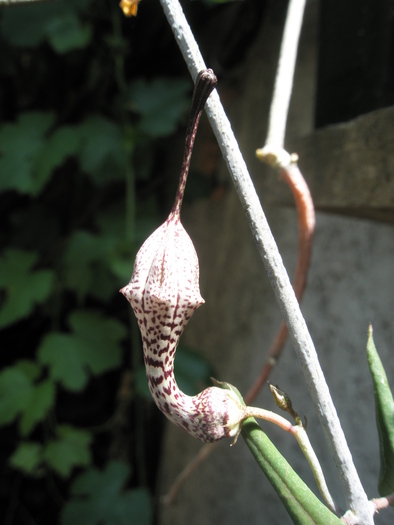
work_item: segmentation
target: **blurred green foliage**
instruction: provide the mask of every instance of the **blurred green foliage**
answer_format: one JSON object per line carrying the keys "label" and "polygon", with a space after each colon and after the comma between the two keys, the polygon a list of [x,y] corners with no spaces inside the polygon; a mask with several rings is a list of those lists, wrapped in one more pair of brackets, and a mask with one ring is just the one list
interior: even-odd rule
{"label": "blurred green foliage", "polygon": [[379,436],[380,450],[380,470],[378,488],[380,496],[387,496],[394,493],[394,401],[392,392],[389,385],[386,373],[375,346],[373,335],[372,326],[370,326],[368,331],[367,352],[368,362],[373,382],[374,388],[376,411],[376,419]]}
{"label": "blurred green foliage", "polygon": [[0,311],[0,328],[9,325],[30,314],[33,310],[36,304],[46,301],[53,289],[55,276],[53,271],[47,269],[43,270],[33,270],[32,268],[37,262],[40,255],[36,252],[28,251],[15,248],[11,248],[4,251],[0,263],[0,287],[3,291],[2,307]]}
{"label": "blurred green foliage", "polygon": [[93,468],[79,476],[73,483],[71,491],[77,497],[66,505],[62,513],[61,525],[73,525],[77,522],[81,522],[87,525],[129,525],[131,517],[139,525],[148,525],[151,521],[151,499],[148,492],[144,489],[122,490],[130,474],[130,468],[125,464],[113,461],[109,463],[103,472]]}
{"label": "blurred green foliage", "polygon": [[65,2],[54,2],[50,4],[33,4],[24,6],[14,6],[3,13],[0,29],[5,40],[16,47],[36,47],[45,42],[49,44],[55,52],[61,54],[85,47],[89,44],[92,34],[92,26],[82,20],[81,15],[91,2],[90,0],[69,0]]}
{"label": "blurred green foliage", "polygon": [[[125,20],[117,3],[104,0],[63,0],[5,8],[0,11],[0,214],[0,342],[2,365],[0,372],[0,423],[2,435],[2,524],[34,523],[93,524],[151,523],[153,514],[150,492],[154,485],[154,450],[159,450],[161,416],[153,407],[147,388],[138,333],[129,305],[117,291],[130,279],[135,253],[148,234],[159,225],[168,208],[158,195],[168,181],[159,179],[154,166],[163,164],[163,142],[179,129],[187,116],[192,86],[189,78],[180,78],[176,67],[167,75],[155,70],[155,63],[147,64],[139,39],[149,30],[142,19]],[[185,390],[195,393],[205,384],[212,370],[198,355],[184,349],[178,358],[179,381]],[[173,40],[163,18],[162,42]],[[145,447],[149,435],[157,436],[149,451]]]}

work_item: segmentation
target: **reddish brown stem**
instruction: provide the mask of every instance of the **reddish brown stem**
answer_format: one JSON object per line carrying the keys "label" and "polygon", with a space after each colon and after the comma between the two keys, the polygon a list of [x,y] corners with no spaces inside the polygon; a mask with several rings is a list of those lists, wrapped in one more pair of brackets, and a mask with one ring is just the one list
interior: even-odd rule
{"label": "reddish brown stem", "polygon": [[[296,297],[300,303],[305,288],[311,256],[313,238],[315,223],[315,217],[313,201],[308,187],[297,165],[291,164],[280,170],[280,176],[288,185],[293,194],[297,210],[299,238],[298,245],[298,256],[293,285]],[[267,360],[255,382],[249,390],[244,398],[247,405],[252,403],[267,380],[272,370],[279,359],[288,335],[288,330],[286,325],[283,321],[276,336],[270,348]]]}
{"label": "reddish brown stem", "polygon": [[187,126],[183,161],[181,171],[179,183],[175,201],[173,208],[172,213],[179,216],[189,170],[190,166],[190,162],[194,144],[198,126],[205,104],[209,96],[217,84],[217,79],[212,69],[206,69],[199,72],[197,76],[192,99],[192,103]]}
{"label": "reddish brown stem", "polygon": [[218,443],[208,444],[204,445],[196,455],[186,466],[180,473],[172,484],[169,491],[167,495],[162,498],[162,503],[170,505],[174,503],[177,495],[182,485],[187,479],[198,467],[204,461],[208,458],[213,450],[217,447]]}

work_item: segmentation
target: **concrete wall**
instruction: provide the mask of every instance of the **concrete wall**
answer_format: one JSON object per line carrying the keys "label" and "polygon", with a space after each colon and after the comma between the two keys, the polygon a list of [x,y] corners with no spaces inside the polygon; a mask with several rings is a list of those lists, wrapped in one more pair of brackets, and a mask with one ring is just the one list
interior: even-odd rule
{"label": "concrete wall", "polygon": [[[317,212],[317,224],[309,282],[302,307],[357,467],[369,497],[377,497],[379,451],[374,409],[373,390],[366,359],[365,350],[368,323],[373,322],[375,340],[389,378],[394,387],[393,333],[394,293],[394,234],[393,225]],[[232,188],[220,202],[200,201],[184,212],[184,223],[195,244],[200,260],[202,294],[207,302],[194,315],[183,337],[185,343],[199,349],[214,365],[218,379],[231,382],[245,394],[262,365],[280,322],[280,314],[235,192]],[[269,524],[287,524],[291,521],[272,488],[257,466],[241,438],[233,448],[228,441],[221,442],[214,452],[184,484],[173,506],[160,505],[158,519],[160,525]],[[296,260],[297,236],[295,209],[267,205],[265,177],[275,177],[254,160],[254,150],[262,144],[281,29],[283,10],[273,8],[264,24],[246,65],[244,92],[236,109],[234,127],[286,265],[292,275]],[[290,394],[297,412],[307,415],[309,436],[322,463],[329,487],[340,505],[344,504],[336,471],[301,373],[294,351],[288,342],[283,357],[270,379]],[[288,131],[290,137],[308,134],[312,129],[316,41],[317,1],[308,4]],[[160,494],[165,494],[177,475],[203,446],[181,430],[168,424],[162,455]],[[315,486],[308,464],[292,438],[268,424],[263,424],[264,429],[294,468],[314,491]],[[376,523],[387,524],[394,522],[394,510],[389,508],[376,517]],[[276,410],[265,388],[254,404]]]}

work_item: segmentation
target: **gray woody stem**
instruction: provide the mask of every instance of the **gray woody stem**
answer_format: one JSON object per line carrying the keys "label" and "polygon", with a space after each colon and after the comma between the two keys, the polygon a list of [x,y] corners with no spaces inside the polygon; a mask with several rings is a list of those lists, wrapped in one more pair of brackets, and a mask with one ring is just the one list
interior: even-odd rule
{"label": "gray woody stem", "polygon": [[[209,119],[227,165],[270,280],[283,316],[286,322],[307,383],[334,458],[345,496],[347,505],[355,515],[358,523],[364,525],[372,525],[374,508],[369,502],[360,481],[326,382],[311,338],[288,276],[240,150],[216,91],[211,94],[206,106]],[[178,0],[159,0],[162,6],[193,79],[195,79],[199,71],[206,68],[205,64]]]}

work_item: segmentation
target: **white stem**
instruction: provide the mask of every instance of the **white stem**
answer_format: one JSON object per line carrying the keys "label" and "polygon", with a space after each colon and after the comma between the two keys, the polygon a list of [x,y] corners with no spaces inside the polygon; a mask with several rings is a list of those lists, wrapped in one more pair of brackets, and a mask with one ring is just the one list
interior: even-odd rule
{"label": "white stem", "polygon": [[283,148],[286,128],[286,124],[291,95],[300,33],[302,24],[305,5],[306,0],[290,0],[282,39],[278,64],[269,116],[267,138],[264,144]]}
{"label": "white stem", "polygon": [[[207,114],[232,178],[250,227],[270,280],[283,316],[287,324],[291,338],[333,456],[342,485],[347,505],[359,518],[362,525],[373,525],[373,519],[367,497],[361,483],[350,452],[311,338],[283,262],[263,211],[257,194],[229,122],[222,106],[216,90],[210,96],[207,103]],[[206,67],[196,42],[178,0],[160,0],[162,6],[193,79],[197,76],[198,71]]]}
{"label": "white stem", "polygon": [[271,411],[262,408],[256,407],[247,406],[245,409],[245,414],[246,418],[252,417],[268,421],[276,425],[281,428],[286,432],[293,433],[293,427],[292,423],[285,418]]}
{"label": "white stem", "polygon": [[371,500],[375,507],[377,512],[382,509],[386,508],[389,506],[394,506],[394,493],[388,496],[379,498],[375,498]]}

